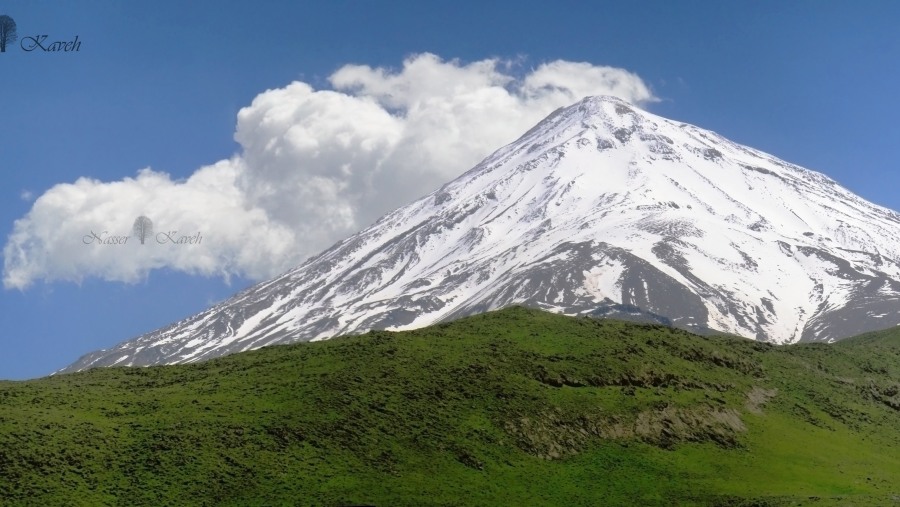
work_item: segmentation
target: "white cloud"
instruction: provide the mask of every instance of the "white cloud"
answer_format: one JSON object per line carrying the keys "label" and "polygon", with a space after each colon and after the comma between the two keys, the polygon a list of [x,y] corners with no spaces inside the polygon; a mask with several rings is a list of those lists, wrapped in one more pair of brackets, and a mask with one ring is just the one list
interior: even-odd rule
{"label": "white cloud", "polygon": [[[228,160],[200,169],[185,181],[173,181],[165,174],[143,169],[136,177],[110,183],[80,177],[75,183],[57,185],[36,200],[30,212],[16,223],[4,250],[5,262],[4,284],[8,287],[24,288],[37,279],[79,281],[88,277],[127,282],[140,281],[151,269],[166,267],[194,274],[227,276],[241,274],[253,277],[264,277],[278,269],[277,262],[288,254],[296,242],[293,231],[270,220],[262,210],[246,206],[245,198],[234,183],[242,163],[238,160]],[[135,219],[142,215],[152,218],[154,234],[142,246],[132,230]],[[175,240],[198,234],[199,244],[173,244],[169,237]],[[106,244],[112,237],[131,236],[122,244]],[[245,246],[256,242],[264,244],[265,250]],[[165,244],[157,242],[156,234],[164,234],[160,238]]]}
{"label": "white cloud", "polygon": [[[302,81],[262,93],[238,113],[235,138],[243,150],[232,158],[198,169],[188,180],[174,181],[168,175],[145,168],[134,177],[111,183],[82,178],[71,184],[57,184],[35,200],[29,213],[17,221],[4,249],[4,286],[23,289],[37,280],[79,281],[90,276],[112,281],[134,282],[145,278],[152,269],[163,267],[208,276],[239,275],[259,279],[275,275],[375,221],[380,215],[415,199],[466,171],[494,150],[513,140],[555,109],[590,95],[613,94],[636,104],[656,100],[641,78],[622,69],[568,61],[548,62],[520,76],[513,63],[494,58],[466,64],[423,53],[406,59],[399,70],[347,64],[328,78],[333,90],[316,90]],[[126,235],[138,215],[150,216],[157,229],[203,235],[199,245],[141,244],[131,237],[124,245],[83,244],[89,231]]]}

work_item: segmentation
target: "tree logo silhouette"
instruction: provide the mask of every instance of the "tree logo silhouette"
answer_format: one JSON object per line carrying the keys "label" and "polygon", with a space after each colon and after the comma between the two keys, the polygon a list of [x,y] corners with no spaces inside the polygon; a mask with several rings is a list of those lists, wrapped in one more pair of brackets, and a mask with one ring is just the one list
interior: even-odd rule
{"label": "tree logo silhouette", "polygon": [[147,217],[142,215],[136,219],[133,225],[133,231],[135,235],[140,241],[142,245],[144,244],[146,239],[150,237],[153,233],[153,222]]}
{"label": "tree logo silhouette", "polygon": [[8,43],[14,43],[17,39],[16,23],[10,16],[4,15],[0,15],[0,52],[6,52],[6,47]]}

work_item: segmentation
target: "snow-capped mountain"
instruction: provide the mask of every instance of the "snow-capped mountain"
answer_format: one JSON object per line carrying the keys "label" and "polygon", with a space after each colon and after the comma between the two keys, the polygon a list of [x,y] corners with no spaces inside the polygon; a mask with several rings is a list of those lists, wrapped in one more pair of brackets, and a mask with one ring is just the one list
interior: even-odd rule
{"label": "snow-capped mountain", "polygon": [[381,218],[378,222],[279,277],[257,285],[200,314],[109,349],[88,354],[63,371],[74,371],[97,366],[186,363],[272,344],[319,339],[374,329],[408,329],[519,303],[568,314],[606,315],[654,320],[697,331],[716,329],[770,342],[827,341],[900,324],[900,214],[861,199],[820,173],[806,170],[697,127],[655,116],[613,97],[591,97],[557,111],[522,136],[441,189]]}

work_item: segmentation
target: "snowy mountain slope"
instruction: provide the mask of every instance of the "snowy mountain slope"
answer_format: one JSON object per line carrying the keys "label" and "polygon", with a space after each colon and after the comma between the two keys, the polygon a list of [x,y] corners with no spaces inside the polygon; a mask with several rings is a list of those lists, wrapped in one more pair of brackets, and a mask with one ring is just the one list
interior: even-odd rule
{"label": "snowy mountain slope", "polygon": [[526,134],[437,191],[380,219],[377,223],[279,277],[257,285],[196,316],[106,350],[88,354],[63,371],[110,365],[140,365],[190,362],[277,343],[319,339],[376,328],[408,329],[521,302],[567,314],[609,315],[661,321],[692,330],[716,329],[776,343],[817,340],[827,341],[900,324],[900,215],[856,196],[822,174],[800,168],[697,127],[658,117],[612,97],[590,97],[552,114]]}

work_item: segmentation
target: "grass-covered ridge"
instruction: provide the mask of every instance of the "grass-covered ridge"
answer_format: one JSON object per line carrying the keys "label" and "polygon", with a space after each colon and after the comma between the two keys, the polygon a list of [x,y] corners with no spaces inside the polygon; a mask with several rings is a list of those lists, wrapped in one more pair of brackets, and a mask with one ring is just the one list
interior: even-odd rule
{"label": "grass-covered ridge", "polygon": [[409,332],[376,332],[317,343],[273,347],[188,366],[103,369],[24,382],[0,382],[0,505],[798,505],[900,505],[900,332],[876,333],[830,345],[772,346],[736,338],[695,336],[665,327],[559,316],[519,307]]}

